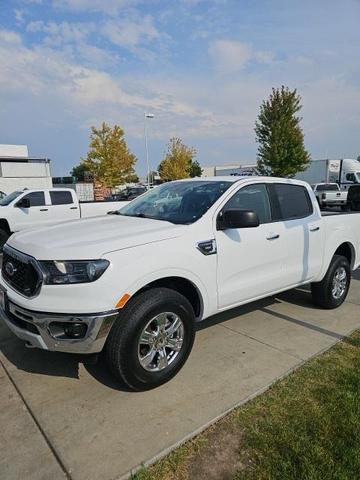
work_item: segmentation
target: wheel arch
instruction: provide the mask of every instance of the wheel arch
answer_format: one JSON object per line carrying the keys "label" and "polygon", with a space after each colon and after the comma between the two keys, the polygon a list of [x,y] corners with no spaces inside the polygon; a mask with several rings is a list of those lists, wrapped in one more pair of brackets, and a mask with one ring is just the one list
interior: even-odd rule
{"label": "wheel arch", "polygon": [[355,264],[356,258],[356,252],[355,248],[351,242],[342,242],[337,248],[333,254],[332,259],[334,255],[341,255],[348,259],[351,269],[353,269]]}
{"label": "wheel arch", "polygon": [[193,308],[196,319],[200,319],[202,317],[204,310],[204,301],[203,296],[198,287],[189,279],[181,276],[174,275],[170,276],[164,276],[151,281],[134,292],[131,297],[131,300],[141,293],[152,288],[164,287],[178,292],[184,296],[189,301]]}
{"label": "wheel arch", "polygon": [[5,230],[9,235],[13,232],[11,232],[9,224],[7,219],[2,218],[1,220],[0,218],[0,229]]}

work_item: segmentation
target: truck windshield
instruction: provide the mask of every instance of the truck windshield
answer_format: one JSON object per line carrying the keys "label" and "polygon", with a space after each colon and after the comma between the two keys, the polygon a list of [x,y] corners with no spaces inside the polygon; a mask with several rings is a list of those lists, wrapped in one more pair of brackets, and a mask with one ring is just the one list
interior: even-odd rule
{"label": "truck windshield", "polygon": [[0,206],[7,206],[21,194],[24,193],[21,191],[14,191],[0,200]]}
{"label": "truck windshield", "polygon": [[317,185],[316,190],[319,191],[339,191],[339,186],[336,184],[320,184],[322,185]]}
{"label": "truck windshield", "polygon": [[177,181],[164,184],[149,191],[145,194],[137,198],[117,212],[120,215],[130,216],[168,221],[175,224],[189,224],[194,222],[200,218],[230,186],[233,182],[215,181]]}

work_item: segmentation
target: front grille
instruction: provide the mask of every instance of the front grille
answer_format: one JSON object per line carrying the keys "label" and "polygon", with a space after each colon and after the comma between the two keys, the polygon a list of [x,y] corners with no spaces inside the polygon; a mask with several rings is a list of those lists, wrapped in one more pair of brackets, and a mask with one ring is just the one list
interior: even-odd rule
{"label": "front grille", "polygon": [[30,297],[34,296],[37,292],[41,283],[41,276],[35,265],[35,261],[33,258],[15,250],[5,245],[3,251],[2,274],[7,283],[11,285],[18,292],[25,296]]}

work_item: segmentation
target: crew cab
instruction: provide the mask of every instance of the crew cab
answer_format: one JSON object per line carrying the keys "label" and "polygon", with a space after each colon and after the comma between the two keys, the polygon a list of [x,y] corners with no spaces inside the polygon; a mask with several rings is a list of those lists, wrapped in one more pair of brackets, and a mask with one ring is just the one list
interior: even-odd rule
{"label": "crew cab", "polygon": [[312,186],[314,192],[318,202],[321,208],[331,207],[335,207],[339,206],[345,209],[347,200],[348,191],[341,191],[339,185],[336,183],[319,183]]}
{"label": "crew cab", "polygon": [[105,215],[109,210],[113,210],[125,204],[124,202],[86,202],[80,204],[75,191],[71,189],[61,188],[53,188],[49,189],[28,189],[15,191],[0,200],[0,250],[12,233],[39,226],[40,227],[54,223],[101,215]]}
{"label": "crew cab", "polygon": [[3,264],[0,281],[0,314],[10,329],[29,346],[59,352],[90,354],[104,351],[108,364],[114,375],[135,390],[151,389],[167,381],[179,371],[189,355],[194,341],[196,323],[225,310],[305,284],[310,284],[314,303],[328,309],[339,307],[347,297],[352,271],[359,266],[360,216],[356,213],[321,213],[314,193],[309,185],[303,181],[266,177],[228,177],[190,179],[166,183],[135,199],[112,215],[70,222],[17,233],[10,238],[4,247]]}

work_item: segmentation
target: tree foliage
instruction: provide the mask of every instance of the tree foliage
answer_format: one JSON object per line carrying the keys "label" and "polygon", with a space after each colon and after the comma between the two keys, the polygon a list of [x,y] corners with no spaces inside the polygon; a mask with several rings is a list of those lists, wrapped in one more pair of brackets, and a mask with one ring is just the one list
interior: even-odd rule
{"label": "tree foliage", "polygon": [[93,174],[95,180],[107,187],[111,188],[136,178],[134,167],[137,160],[134,154],[131,153],[124,138],[124,131],[120,126],[116,125],[112,127],[103,122],[100,128],[91,127],[90,143],[87,158],[82,160],[81,165],[84,165],[85,170]]}
{"label": "tree foliage", "polygon": [[258,144],[258,170],[260,174],[284,177],[293,177],[297,172],[304,171],[310,163],[310,156],[304,145],[304,135],[300,125],[302,118],[296,114],[301,110],[301,98],[297,93],[296,89],[292,91],[287,87],[282,86],[281,88],[273,89],[269,99],[264,101],[261,106],[259,115],[255,126],[256,140]]}
{"label": "tree foliage", "polygon": [[88,171],[84,163],[80,163],[79,165],[73,167],[73,168],[70,172],[71,176],[73,176],[77,182],[84,182],[85,180],[85,176]]}
{"label": "tree foliage", "polygon": [[172,137],[167,146],[167,150],[163,159],[158,168],[159,174],[163,180],[167,181],[192,177],[202,173],[202,170],[198,162],[194,160],[196,153],[195,149],[184,144],[181,139],[177,137]]}
{"label": "tree foliage", "polygon": [[201,177],[203,170],[197,160],[192,160],[190,164],[189,173],[190,177],[192,178],[197,177]]}

